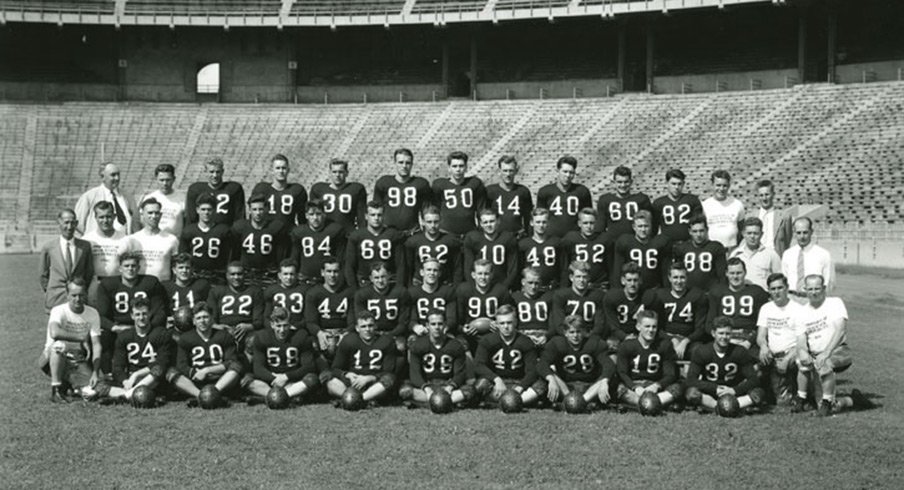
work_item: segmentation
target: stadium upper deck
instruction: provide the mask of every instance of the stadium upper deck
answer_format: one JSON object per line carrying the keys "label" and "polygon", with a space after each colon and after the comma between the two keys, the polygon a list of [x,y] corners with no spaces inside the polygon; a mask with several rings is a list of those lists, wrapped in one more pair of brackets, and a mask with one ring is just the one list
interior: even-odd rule
{"label": "stadium upper deck", "polygon": [[442,25],[450,23],[520,19],[591,16],[612,17],[623,14],[647,12],[667,12],[671,10],[706,7],[722,7],[740,4],[761,3],[785,4],[786,0],[311,0],[222,0],[208,1],[186,0],[73,0],[4,0],[0,5],[0,22],[38,22],[62,24],[229,26],[312,26],[430,24]]}

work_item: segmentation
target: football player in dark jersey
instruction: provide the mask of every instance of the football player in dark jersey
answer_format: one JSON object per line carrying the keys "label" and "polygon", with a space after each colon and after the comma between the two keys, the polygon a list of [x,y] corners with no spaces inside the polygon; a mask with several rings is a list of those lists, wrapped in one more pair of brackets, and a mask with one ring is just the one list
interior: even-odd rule
{"label": "football player in dark jersey", "polygon": [[580,392],[585,402],[598,402],[604,405],[610,401],[612,388],[616,385],[614,378],[615,366],[609,357],[609,350],[605,341],[599,337],[589,335],[589,325],[576,315],[568,315],[559,328],[561,335],[554,337],[545,347],[538,365],[539,375],[546,379],[548,386],[547,398],[552,402],[558,402],[572,391]]}
{"label": "football player in dark jersey", "polygon": [[395,175],[385,175],[380,177],[374,185],[373,200],[384,205],[385,212],[384,221],[385,225],[410,235],[418,228],[418,215],[420,210],[432,200],[432,190],[429,182],[424,178],[412,175],[413,157],[411,150],[404,148],[399,148],[393,154],[393,159],[397,170]]}
{"label": "football player in dark jersey", "polygon": [[602,290],[589,288],[589,266],[586,262],[576,261],[569,266],[570,274],[570,284],[553,291],[550,315],[550,325],[555,326],[562,325],[566,316],[571,315],[578,315],[592,328],[592,332],[604,338],[608,337],[603,320],[604,316],[598,315],[600,305],[602,305],[605,294]]}
{"label": "football player in dark jersey", "polygon": [[751,350],[754,356],[759,356],[759,347],[757,343],[757,321],[760,310],[769,300],[769,294],[759,286],[746,281],[746,264],[738,257],[729,258],[726,276],[728,280],[728,284],[718,284],[709,292],[709,302],[708,323],[711,324],[718,315],[732,318],[735,329],[732,333],[732,342]]}
{"label": "football player in dark jersey", "polygon": [[[196,203],[199,196],[203,194],[208,194],[214,197],[215,203],[213,210],[212,223],[222,223],[230,226],[236,221],[244,217],[245,207],[245,194],[243,188],[238,182],[223,180],[224,164],[221,158],[213,158],[205,164],[208,178],[207,182],[195,182],[189,186],[186,196],[186,203]],[[195,223],[199,221],[197,209],[189,205],[186,209],[188,223]]]}
{"label": "football player in dark jersey", "polygon": [[676,362],[676,354],[669,339],[659,334],[659,315],[653,310],[644,310],[638,313],[636,328],[639,336],[624,341],[619,346],[616,356],[617,373],[621,382],[618,392],[619,400],[629,406],[637,408],[644,393],[652,393],[658,397],[661,406],[665,407],[680,399],[684,392],[684,388],[679,380]]}
{"label": "football player in dark jersey", "polygon": [[440,225],[442,230],[461,237],[470,231],[476,229],[476,218],[478,211],[485,207],[486,199],[486,190],[482,181],[476,176],[466,176],[468,165],[468,155],[459,151],[448,154],[447,161],[449,176],[435,179],[432,185],[433,198],[440,207],[442,220]]}
{"label": "football player in dark jersey", "polygon": [[669,286],[645,291],[643,298],[643,310],[656,312],[659,320],[658,328],[662,336],[670,339],[678,359],[689,359],[694,348],[708,340],[706,322],[709,305],[706,295],[700,289],[687,287],[687,272],[681,263],[673,263],[669,269]]}
{"label": "football player in dark jersey", "polygon": [[580,210],[592,206],[592,199],[589,189],[584,185],[574,183],[578,162],[574,157],[566,155],[556,161],[557,174],[555,183],[548,184],[540,188],[537,195],[537,207],[542,207],[550,210],[550,215],[548,232],[552,235],[562,237],[570,231],[577,230],[577,217]]}
{"label": "football player in dark jersey", "polygon": [[231,226],[224,223],[217,223],[213,221],[216,199],[212,194],[203,193],[193,202],[199,221],[185,225],[180,238],[180,252],[191,254],[193,273],[213,285],[220,285],[225,284],[225,272],[226,264],[230,261],[232,250],[232,237]]}
{"label": "football player in dark jersey", "polygon": [[250,285],[265,287],[276,283],[276,275],[279,262],[289,254],[288,244],[284,232],[284,224],[277,218],[271,218],[267,212],[265,196],[261,194],[255,194],[248,199],[249,219],[243,219],[236,222],[232,227],[235,254],[245,267],[246,281]]}
{"label": "football player in dark jersey", "polygon": [[402,245],[406,237],[403,232],[393,228],[389,228],[384,225],[384,205],[375,201],[369,201],[367,205],[366,226],[353,231],[348,236],[344,265],[346,283],[356,288],[368,285],[371,266],[377,262],[382,262],[390,273],[392,282],[405,283],[395,277],[397,271],[404,268],[402,264],[404,257]]}
{"label": "football player in dark jersey", "polygon": [[552,298],[552,292],[542,292],[540,288],[541,281],[539,271],[532,267],[527,267],[522,270],[521,290],[513,293],[512,297],[518,317],[518,325],[519,331],[528,336],[537,346],[539,352],[549,339],[557,333],[554,329],[550,327],[549,316]]}
{"label": "football player in dark jersey", "polygon": [[275,218],[282,222],[287,233],[295,226],[304,223],[305,218],[304,213],[307,200],[307,192],[301,184],[288,182],[288,176],[290,168],[288,158],[281,154],[276,154],[271,159],[272,182],[261,182],[255,185],[252,191],[252,195],[262,195],[265,200],[267,213],[271,218]]}
{"label": "football player in dark jersey", "polygon": [[620,275],[621,288],[614,288],[606,292],[602,304],[605,328],[608,333],[607,341],[613,350],[629,336],[636,336],[636,316],[642,303],[642,297],[641,280],[639,266],[632,262],[623,265]]}
{"label": "football player in dark jersey", "polygon": [[344,258],[346,239],[345,230],[338,224],[326,221],[323,201],[316,199],[311,199],[306,205],[305,217],[307,222],[295,228],[291,233],[290,238],[292,245],[291,257],[299,267],[298,273],[300,282],[310,285],[322,283],[321,269],[324,262],[329,258]]}
{"label": "football player in dark jersey", "polygon": [[347,182],[348,170],[348,161],[334,159],[329,162],[331,182],[319,182],[314,184],[311,189],[311,199],[318,199],[324,202],[324,211],[329,222],[337,223],[348,233],[358,227],[364,226],[367,200],[366,190],[362,184],[355,182]]}
{"label": "football player in dark jersey", "polygon": [[289,323],[293,329],[302,328],[304,323],[304,300],[306,291],[312,287],[307,284],[299,282],[297,276],[297,264],[291,259],[285,259],[279,263],[278,283],[267,287],[263,292],[264,303],[263,320],[265,327],[269,327],[269,320],[275,307],[283,307],[289,314]]}
{"label": "football player in dark jersey", "polygon": [[698,288],[705,292],[709,292],[716,284],[724,281],[726,268],[726,249],[720,242],[709,239],[706,218],[701,213],[691,217],[688,228],[690,239],[676,244],[673,248],[673,261],[683,264],[688,273],[688,287]]}
{"label": "football player in dark jersey", "polygon": [[445,390],[450,394],[452,402],[457,404],[469,400],[474,394],[473,388],[466,384],[466,374],[465,367],[467,358],[464,346],[454,338],[447,334],[447,323],[443,309],[434,309],[428,310],[426,325],[427,334],[417,338],[412,345],[410,351],[409,380],[405,381],[399,393],[402,400],[409,400],[420,406],[426,406],[432,394],[439,390]]}
{"label": "football player in dark jersey", "polygon": [[[562,239],[561,244],[562,259],[566,265],[576,261],[586,262],[590,267],[589,276],[590,288],[606,290],[610,287],[609,268],[611,267],[613,243],[608,234],[595,232],[595,225],[598,213],[595,209],[588,207],[580,210],[578,217],[578,230],[569,231]],[[567,284],[570,269],[562,266],[560,284]]]}
{"label": "football player in dark jersey", "polygon": [[405,280],[411,285],[415,285],[422,281],[420,274],[421,267],[424,261],[429,258],[436,259],[440,265],[439,283],[444,284],[457,284],[463,281],[461,245],[461,240],[455,235],[441,231],[440,227],[441,219],[439,208],[431,204],[424,207],[421,212],[421,225],[422,231],[408,238],[405,243],[405,270],[400,280]]}
{"label": "football player in dark jersey", "polygon": [[[433,309],[437,309],[450,312],[451,317],[455,310],[454,295],[454,289],[451,284],[439,284],[439,278],[441,266],[439,261],[434,258],[427,258],[421,264],[420,275],[422,279],[421,284],[409,287],[407,293],[410,310],[410,316],[409,327],[411,335],[409,342],[413,342],[415,338],[427,334],[427,313]],[[446,326],[451,328],[454,324],[450,323]],[[447,317],[447,321],[452,320]]]}
{"label": "football player in dark jersey", "polygon": [[340,264],[336,258],[329,257],[323,262],[321,273],[324,283],[316,285],[307,291],[304,305],[305,325],[311,335],[316,336],[320,348],[330,359],[334,356],[336,347],[339,341],[348,331],[351,327],[354,316],[353,305],[353,290],[342,281],[341,277]]}
{"label": "football player in dark jersey", "polygon": [[489,333],[480,339],[475,357],[475,371],[478,377],[475,387],[478,394],[490,402],[496,403],[507,390],[511,389],[519,393],[525,405],[533,404],[541,396],[546,395],[546,383],[536,375],[537,356],[535,343],[517,330],[517,315],[512,305],[503,305],[495,313],[495,323],[496,331]]}
{"label": "football player in dark jersey", "polygon": [[674,244],[691,238],[688,229],[691,217],[697,214],[702,214],[702,204],[696,195],[684,192],[686,176],[682,170],[673,168],[668,170],[665,175],[667,190],[666,194],[654,200],[652,204],[655,226],[661,234],[667,235]]}
{"label": "football player in dark jersey", "polygon": [[523,185],[515,182],[519,169],[518,163],[514,156],[508,155],[502,155],[497,162],[501,182],[492,184],[487,187],[487,200],[488,206],[496,210],[500,221],[500,230],[512,232],[516,237],[522,237],[527,235],[529,227],[529,220],[533,206],[533,200],[530,190]]}
{"label": "football player in dark jersey", "polygon": [[[633,234],[632,224],[639,210],[645,210],[652,213],[652,204],[649,197],[641,192],[632,192],[633,176],[630,168],[623,166],[619,166],[614,170],[612,180],[615,191],[601,195],[597,203],[597,210],[599,214],[597,222],[597,231],[608,231],[613,240],[618,240],[621,236]],[[652,219],[650,223],[652,229],[653,224]]]}
{"label": "football player in dark jersey", "polygon": [[562,253],[560,249],[561,237],[552,235],[547,232],[550,214],[547,209],[539,207],[533,210],[531,214],[531,223],[532,235],[521,239],[518,243],[520,263],[534,268],[539,272],[541,279],[540,287],[543,292],[556,289],[559,285],[559,281],[564,265]]}
{"label": "football player in dark jersey", "polygon": [[494,210],[490,208],[479,211],[480,229],[468,232],[463,241],[464,269],[471,270],[476,260],[482,259],[492,264],[491,279],[492,284],[500,283],[510,290],[517,280],[518,272],[518,244],[513,234],[506,231],[500,231],[498,225],[498,216]]}
{"label": "football player in dark jersey", "polygon": [[621,270],[623,264],[633,261],[640,266],[643,284],[645,288],[652,288],[662,286],[664,273],[671,258],[671,244],[665,235],[652,236],[652,214],[644,208],[634,213],[634,234],[622,234],[615,242],[613,264],[613,271]]}
{"label": "football player in dark jersey", "polygon": [[389,335],[396,340],[396,345],[400,353],[406,352],[407,333],[410,314],[407,294],[403,286],[390,284],[388,268],[385,263],[377,261],[372,264],[369,279],[369,284],[357,290],[354,296],[354,312],[369,311],[373,315],[376,322],[376,328],[379,335]]}
{"label": "football player in dark jersey", "polygon": [[131,301],[131,315],[135,328],[118,333],[115,343],[112,373],[115,386],[111,387],[108,396],[112,398],[122,397],[129,400],[135,388],[139,386],[147,386],[154,390],[164,378],[170,364],[171,336],[161,327],[152,327],[150,323],[150,302],[145,297],[137,297]]}
{"label": "football player in dark jersey", "polygon": [[185,305],[192,307],[198,302],[204,300],[208,297],[211,286],[207,280],[193,275],[192,258],[188,253],[182,252],[173,257],[173,279],[161,284],[166,291],[168,323],[176,310]]}
{"label": "football player in dark jersey", "polygon": [[351,387],[361,392],[364,402],[370,402],[383,398],[392,390],[396,383],[395,367],[396,363],[396,347],[393,338],[388,335],[380,335],[376,330],[376,322],[370,311],[363,311],[356,314],[355,330],[342,338],[338,345],[332,365],[332,377],[327,383],[328,394],[336,398],[342,397],[347,388]]}

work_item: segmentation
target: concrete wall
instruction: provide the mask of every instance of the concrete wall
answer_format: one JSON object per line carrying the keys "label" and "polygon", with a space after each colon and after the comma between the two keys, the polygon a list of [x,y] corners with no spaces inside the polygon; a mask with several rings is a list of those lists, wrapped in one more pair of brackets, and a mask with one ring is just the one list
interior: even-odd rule
{"label": "concrete wall", "polygon": [[897,61],[889,61],[849,64],[836,66],[836,81],[839,83],[859,83],[863,81],[863,76],[864,72],[873,72],[876,78],[868,81],[892,81],[899,80],[904,70],[904,60]]}
{"label": "concrete wall", "polygon": [[345,86],[300,86],[295,89],[299,103],[324,103],[326,97],[330,103],[362,103],[366,98],[366,102],[400,102],[400,93],[403,101],[432,101],[435,95],[437,99],[445,99],[445,91],[441,84],[418,84],[416,85],[367,85]]}
{"label": "concrete wall", "polygon": [[719,83],[724,83],[724,87],[718,90],[723,91],[743,91],[751,89],[751,80],[759,80],[761,89],[786,88],[786,77],[796,80],[798,75],[797,70],[791,69],[783,70],[762,70],[758,71],[674,76],[655,76],[653,93],[682,93],[682,84],[688,84],[691,92],[715,92]]}
{"label": "concrete wall", "polygon": [[535,99],[540,98],[540,90],[544,89],[544,98],[572,98],[577,90],[577,97],[602,97],[609,96],[608,88],[612,94],[618,92],[619,85],[617,79],[588,80],[566,80],[499,83],[477,83],[477,89],[478,99]]}

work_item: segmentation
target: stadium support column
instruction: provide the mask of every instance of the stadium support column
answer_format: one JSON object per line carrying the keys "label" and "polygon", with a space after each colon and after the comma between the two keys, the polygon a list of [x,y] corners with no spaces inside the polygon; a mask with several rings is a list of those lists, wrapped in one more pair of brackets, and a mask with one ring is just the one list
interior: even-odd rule
{"label": "stadium support column", "polygon": [[836,79],[835,67],[836,61],[837,31],[837,4],[829,1],[827,11],[827,83],[835,83]]}
{"label": "stadium support column", "polygon": [[450,49],[448,37],[446,36],[443,41],[442,48],[442,86],[444,91],[443,98],[448,98],[450,93]]}
{"label": "stadium support column", "polygon": [[806,47],[807,41],[807,32],[808,22],[807,15],[808,11],[806,5],[798,5],[798,44],[797,48],[798,54],[797,58],[798,64],[798,79],[799,83],[804,83],[806,73],[807,51]]}
{"label": "stadium support column", "polygon": [[646,84],[647,92],[653,93],[654,87],[654,45],[655,39],[654,24],[652,19],[649,19],[646,25]]}
{"label": "stadium support column", "polygon": [[627,26],[625,22],[619,22],[618,29],[617,75],[618,84],[619,84],[618,90],[624,93],[626,85],[626,67],[627,45]]}
{"label": "stadium support column", "polygon": [[478,41],[476,33],[472,33],[470,41],[470,66],[469,70],[470,76],[470,92],[473,98],[477,98],[477,82],[478,84],[477,74]]}

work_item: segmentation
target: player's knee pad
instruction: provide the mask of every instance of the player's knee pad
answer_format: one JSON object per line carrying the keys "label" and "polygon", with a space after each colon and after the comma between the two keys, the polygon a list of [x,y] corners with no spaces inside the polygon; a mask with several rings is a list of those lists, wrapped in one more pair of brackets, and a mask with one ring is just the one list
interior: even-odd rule
{"label": "player's knee pad", "polygon": [[165,379],[169,382],[171,383],[178,378],[181,374],[176,368],[172,367],[171,367],[166,370],[166,372]]}
{"label": "player's knee pad", "polygon": [[233,371],[239,374],[243,373],[243,366],[241,362],[239,361],[229,361],[226,365],[227,371]]}
{"label": "player's knee pad", "polygon": [[685,392],[685,399],[688,404],[693,405],[698,405],[701,403],[703,394],[698,388],[694,387],[689,387]]}
{"label": "player's knee pad", "polygon": [[542,397],[546,395],[548,390],[548,385],[546,381],[541,379],[532,384],[530,388],[536,392],[538,396]]}
{"label": "player's knee pad", "polygon": [[245,389],[255,381],[255,380],[254,376],[249,373],[245,373],[240,380],[239,385],[240,388]]}
{"label": "player's knee pad", "polygon": [[765,389],[758,387],[751,389],[748,393],[748,395],[755,406],[761,405],[765,402],[766,396]]}
{"label": "player's knee pad", "polygon": [[309,373],[302,378],[301,381],[309,390],[315,388],[320,385],[319,379],[317,374],[313,373]]}
{"label": "player's knee pad", "polygon": [[165,376],[166,372],[162,365],[157,364],[149,366],[149,375],[155,379],[161,379]]}
{"label": "player's knee pad", "polygon": [[411,400],[413,397],[414,387],[408,381],[404,381],[399,390],[399,398],[405,401]]}
{"label": "player's knee pad", "polygon": [[479,378],[476,382],[474,387],[477,394],[484,397],[492,391],[493,387],[493,383],[485,378]]}
{"label": "player's knee pad", "polygon": [[673,396],[673,398],[677,400],[680,399],[685,392],[683,385],[679,381],[666,387],[666,391]]}
{"label": "player's knee pad", "polygon": [[394,374],[386,373],[379,376],[378,381],[381,385],[383,385],[386,390],[391,390],[395,383],[396,378]]}
{"label": "player's knee pad", "polygon": [[616,398],[619,399],[623,399],[628,393],[630,391],[627,386],[623,384],[619,384],[616,389]]}

